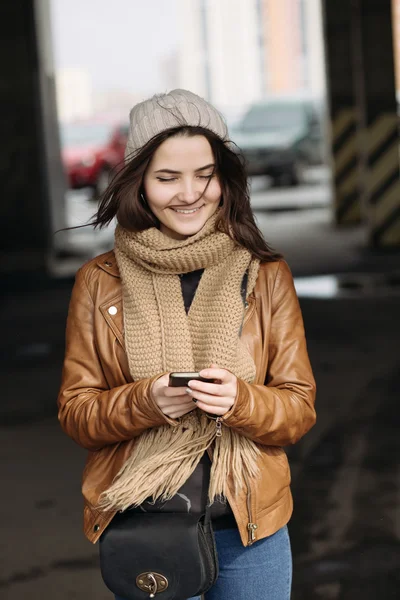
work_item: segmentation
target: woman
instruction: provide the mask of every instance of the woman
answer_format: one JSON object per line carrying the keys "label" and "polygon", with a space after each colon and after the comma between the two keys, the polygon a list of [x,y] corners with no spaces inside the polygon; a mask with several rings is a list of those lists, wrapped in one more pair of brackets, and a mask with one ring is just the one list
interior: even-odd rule
{"label": "woman", "polygon": [[[205,600],[290,599],[291,553],[286,525],[292,513],[289,466],[282,447],[296,442],[315,424],[315,385],[307,353],[302,318],[288,264],[269,248],[255,224],[250,205],[246,174],[240,158],[228,142],[226,126],[220,114],[202,98],[182,89],[154,97],[132,108],[125,166],[111,183],[102,200],[94,224],[104,226],[116,218],[115,250],[90,261],[78,271],[69,309],[63,377],[59,399],[59,419],[65,432],[89,452],[83,478],[85,535],[95,544],[118,511],[131,507],[138,511],[199,511],[210,500],[221,574]],[[169,373],[173,371],[196,371],[213,382],[191,381],[184,387],[169,387]]]}

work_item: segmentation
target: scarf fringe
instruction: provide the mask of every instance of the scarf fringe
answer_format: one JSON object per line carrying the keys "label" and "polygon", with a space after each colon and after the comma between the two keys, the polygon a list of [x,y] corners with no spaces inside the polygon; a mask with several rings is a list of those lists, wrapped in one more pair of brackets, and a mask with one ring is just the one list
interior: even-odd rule
{"label": "scarf fringe", "polygon": [[[197,425],[195,438],[193,434],[194,416],[192,412],[187,418],[183,418],[181,424],[174,429],[172,437],[170,425],[150,430],[142,443],[135,446],[133,453],[119,471],[110,487],[100,496],[98,507],[103,511],[118,510],[123,511],[131,507],[137,507],[147,500],[154,503],[156,500],[167,501],[172,498],[195,470],[205,451],[214,443],[208,499],[211,505],[215,500],[225,501],[227,490],[228,472],[233,480],[235,495],[248,485],[247,478],[257,478],[259,474],[258,459],[261,451],[255,444],[243,436],[239,436],[227,427],[223,427],[222,436],[217,438],[214,420],[210,420],[202,412],[196,419]],[[151,478],[148,472],[148,451],[157,446],[157,454],[152,455]]]}
{"label": "scarf fringe", "polygon": [[[137,507],[150,497],[152,502],[158,499],[165,501],[171,499],[194,471],[205,451],[209,448],[216,436],[215,422],[202,415],[198,418],[191,413],[182,419],[181,424],[173,429],[168,425],[149,430],[141,440],[141,444],[136,444],[133,452],[117,474],[110,488],[101,495],[99,501],[99,507],[103,510],[125,510],[129,507]],[[151,455],[151,477],[149,477],[148,465],[149,455],[155,447],[158,452]]]}

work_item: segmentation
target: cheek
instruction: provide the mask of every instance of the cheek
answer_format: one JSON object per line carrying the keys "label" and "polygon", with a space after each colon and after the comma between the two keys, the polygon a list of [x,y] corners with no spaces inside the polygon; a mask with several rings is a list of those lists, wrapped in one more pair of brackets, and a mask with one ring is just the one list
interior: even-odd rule
{"label": "cheek", "polygon": [[171,191],[167,189],[167,186],[160,185],[156,182],[152,182],[146,183],[145,181],[144,188],[147,201],[156,209],[158,208],[161,209],[170,201],[171,197]]}
{"label": "cheek", "polygon": [[207,190],[206,196],[209,201],[213,201],[216,202],[220,200],[222,192],[220,184],[218,180],[216,179],[215,179],[211,181],[209,186]]}

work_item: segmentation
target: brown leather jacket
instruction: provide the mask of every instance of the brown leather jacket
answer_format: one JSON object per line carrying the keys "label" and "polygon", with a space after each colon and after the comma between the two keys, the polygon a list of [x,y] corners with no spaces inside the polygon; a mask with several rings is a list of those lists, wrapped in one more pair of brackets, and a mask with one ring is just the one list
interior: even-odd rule
{"label": "brown leather jacket", "polygon": [[[133,448],[136,437],[148,428],[176,422],[166,417],[151,399],[149,391],[152,384],[161,374],[149,379],[133,382],[129,372],[124,345],[121,284],[113,251],[90,261],[78,271],[71,299],[67,323],[66,349],[61,388],[58,400],[60,422],[65,432],[89,452],[83,474],[84,518],[84,531],[89,540],[95,543],[115,514],[100,512],[96,507],[99,495],[107,488]],[[289,468],[286,455],[282,448],[299,440],[315,423],[315,384],[307,353],[302,317],[290,270],[284,261],[262,264],[254,291],[247,299],[247,311],[241,336],[254,358],[257,374],[253,385],[238,379],[238,393],[234,406],[223,418],[224,425],[235,429],[258,443],[262,451],[261,475],[258,480],[248,481],[248,489],[235,496],[232,490],[227,496],[237,522],[243,544],[248,546],[256,540],[272,534],[288,522],[292,511]]]}

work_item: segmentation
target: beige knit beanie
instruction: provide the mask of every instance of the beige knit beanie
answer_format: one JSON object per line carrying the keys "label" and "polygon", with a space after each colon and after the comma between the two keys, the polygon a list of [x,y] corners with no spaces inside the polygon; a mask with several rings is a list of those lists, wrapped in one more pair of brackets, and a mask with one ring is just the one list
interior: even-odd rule
{"label": "beige knit beanie", "polygon": [[158,94],[149,99],[135,105],[130,112],[130,126],[128,140],[125,153],[125,159],[129,159],[131,155],[140,149],[152,138],[163,131],[180,126],[200,126],[212,131],[225,141],[228,133],[226,124],[222,116],[214,107],[201,97],[189,91],[181,89],[177,89],[165,94]]}

